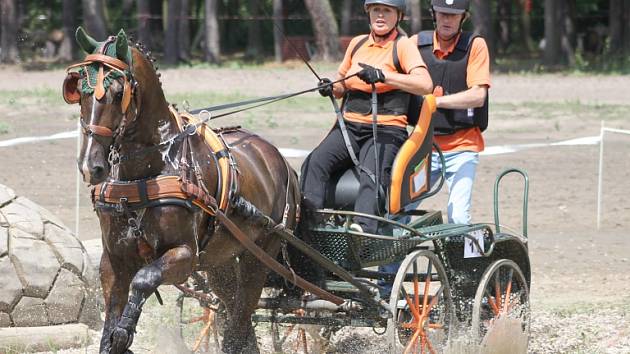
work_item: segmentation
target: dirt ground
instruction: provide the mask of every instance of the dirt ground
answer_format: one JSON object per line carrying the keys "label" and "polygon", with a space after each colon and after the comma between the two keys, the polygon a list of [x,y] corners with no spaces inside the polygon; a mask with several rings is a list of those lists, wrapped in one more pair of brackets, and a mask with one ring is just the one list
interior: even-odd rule
{"label": "dirt ground", "polygon": [[[583,352],[630,353],[630,322],[627,303],[630,298],[630,168],[627,163],[630,156],[630,136],[606,133],[604,154],[601,229],[596,229],[599,145],[549,145],[557,142],[599,135],[601,119],[609,127],[630,130],[630,78],[617,76],[498,75],[493,78],[490,126],[485,135],[487,147],[512,146],[518,151],[496,155],[482,155],[475,184],[473,221],[493,221],[493,184],[496,175],[505,168],[518,167],[528,171],[530,182],[528,221],[529,251],[533,271],[531,297],[534,311],[531,352]],[[75,227],[76,185],[76,139],[63,139],[0,148],[0,182],[56,213],[71,229]],[[26,72],[14,67],[1,67],[0,73],[0,119],[0,142],[23,136],[42,136],[76,129],[78,106],[66,106],[61,96],[50,98],[60,91],[64,71]],[[164,70],[162,78],[167,97],[183,97],[192,92],[209,95],[208,105],[222,103],[227,96],[256,97],[297,91],[315,86],[316,81],[305,68],[268,66],[261,68],[229,69],[190,69]],[[221,121],[217,125],[248,124],[279,147],[311,150],[324,135],[334,119],[332,108],[324,102],[304,110],[294,105],[275,110],[273,106]],[[519,178],[509,178],[501,190],[501,222],[521,231],[522,187]],[[87,186],[79,184],[79,237],[84,240],[99,238],[99,227],[89,201]],[[425,208],[445,210],[445,192],[424,204]],[[332,66],[320,64],[323,75],[331,75]],[[291,159],[292,165],[298,169],[302,159]],[[316,94],[311,94],[312,102],[318,102]]]}

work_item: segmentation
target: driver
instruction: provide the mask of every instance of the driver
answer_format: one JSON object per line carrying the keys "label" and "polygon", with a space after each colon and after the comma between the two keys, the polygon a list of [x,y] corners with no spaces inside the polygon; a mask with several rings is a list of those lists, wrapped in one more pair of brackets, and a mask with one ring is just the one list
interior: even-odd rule
{"label": "driver", "polygon": [[[338,69],[336,80],[355,74],[359,75],[333,85],[329,79],[321,79],[319,93],[325,97],[344,98],[343,121],[337,123],[323,140],[306,159],[302,167],[301,180],[303,210],[307,212],[323,208],[327,182],[334,173],[351,167],[358,162],[361,171],[359,192],[354,208],[356,212],[377,215],[378,210],[376,194],[378,189],[374,177],[377,168],[382,188],[389,185],[391,167],[397,152],[407,138],[407,111],[410,94],[419,95],[429,94],[433,88],[432,80],[415,44],[401,33],[398,26],[405,13],[405,0],[365,0],[364,9],[369,19],[371,30],[369,34],[353,38]],[[352,227],[354,231],[376,233],[377,222],[372,219],[357,217]],[[377,114],[377,142],[373,140],[371,98],[372,84],[376,84],[376,90],[379,95]],[[375,148],[378,152],[378,166],[376,166]],[[344,141],[344,129],[347,133],[348,141]]]}

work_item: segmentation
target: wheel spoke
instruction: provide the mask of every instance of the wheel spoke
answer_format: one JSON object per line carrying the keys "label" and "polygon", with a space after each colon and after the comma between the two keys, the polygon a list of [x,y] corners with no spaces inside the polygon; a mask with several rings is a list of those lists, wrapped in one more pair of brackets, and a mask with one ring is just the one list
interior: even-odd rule
{"label": "wheel spoke", "polygon": [[441,286],[431,300],[431,301],[428,306],[428,308],[425,314],[427,316],[439,300],[439,298],[442,293],[444,289],[444,286]]}
{"label": "wheel spoke", "polygon": [[490,294],[487,289],[484,291],[490,305],[495,316],[495,317],[499,315],[500,311],[500,310],[493,298]]}
{"label": "wheel spoke", "polygon": [[502,307],[501,304],[501,294],[499,277],[500,275],[500,269],[502,268],[497,268],[497,270],[494,278],[495,296],[497,308],[499,309]]}
{"label": "wheel spoke", "polygon": [[417,343],[416,343],[421,332],[421,328],[417,330],[416,330],[407,344],[405,349],[404,354],[411,353],[415,353],[415,352],[417,348]]}
{"label": "wheel spoke", "polygon": [[421,315],[418,310],[418,309],[412,302],[412,301],[406,293],[405,295],[405,299],[411,311],[414,318],[414,321],[419,321],[421,317]]}
{"label": "wheel spoke", "polygon": [[425,339],[426,343],[428,349],[431,354],[435,354],[436,352],[431,343],[429,339],[427,338]]}
{"label": "wheel spoke", "polygon": [[417,309],[420,305],[419,298],[419,282],[418,277],[417,264],[415,260],[413,263],[413,273],[414,273],[413,277],[414,297],[414,303]]}
{"label": "wheel spoke", "polygon": [[513,269],[510,269],[507,286],[506,289],[505,298],[503,306],[503,313],[506,314],[508,313],[508,309],[510,301],[513,273]]}
{"label": "wheel spoke", "polygon": [[423,298],[423,307],[422,314],[425,315],[427,314],[428,294],[431,282],[432,264],[431,260],[429,260],[426,277],[425,284],[425,286]]}

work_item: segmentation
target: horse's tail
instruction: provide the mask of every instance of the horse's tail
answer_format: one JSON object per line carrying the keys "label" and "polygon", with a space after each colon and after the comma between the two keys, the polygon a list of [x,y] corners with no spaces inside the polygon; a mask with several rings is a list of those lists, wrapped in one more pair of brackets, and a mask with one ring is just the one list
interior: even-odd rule
{"label": "horse's tail", "polygon": [[288,185],[287,190],[289,194],[287,197],[287,201],[289,210],[289,214],[287,222],[287,228],[293,230],[296,228],[300,218],[300,214],[301,192],[298,178],[297,173],[289,164],[287,160],[283,157],[284,162],[287,168],[287,174],[288,172],[287,181]]}

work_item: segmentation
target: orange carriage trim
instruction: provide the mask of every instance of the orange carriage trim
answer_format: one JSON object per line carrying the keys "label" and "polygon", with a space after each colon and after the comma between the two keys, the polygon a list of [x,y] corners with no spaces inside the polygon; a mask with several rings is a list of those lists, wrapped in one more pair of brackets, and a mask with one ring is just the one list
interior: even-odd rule
{"label": "orange carriage trim", "polygon": [[[424,141],[429,131],[433,112],[437,109],[435,95],[426,95],[424,99],[418,123],[407,140],[403,145],[397,155],[393,165],[389,198],[389,213],[394,214],[398,213],[403,206],[401,203],[401,198],[406,171],[408,170],[410,161],[422,147]],[[410,176],[409,185],[409,197],[412,199],[417,197],[428,189],[428,182],[427,178],[421,179],[419,174],[424,172],[426,175],[426,158],[422,163],[417,166],[415,173]],[[424,180],[424,184],[420,183]]]}

